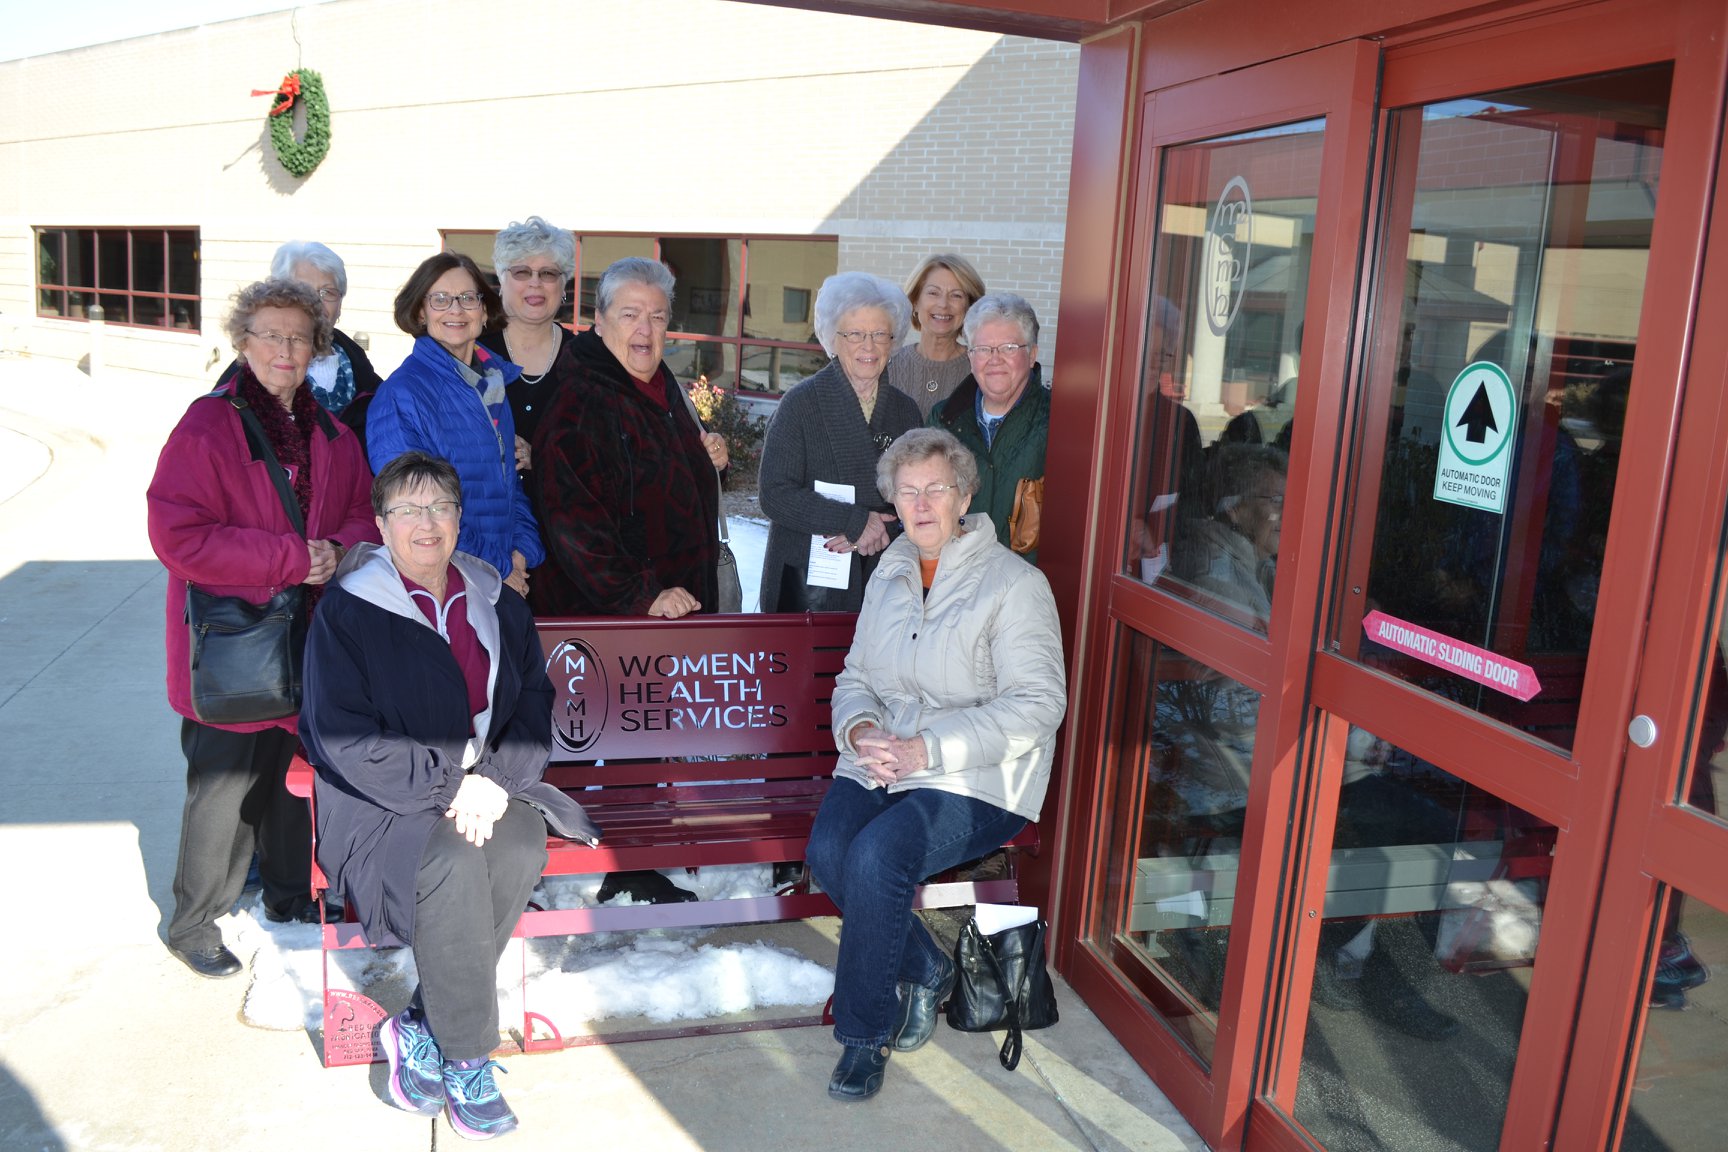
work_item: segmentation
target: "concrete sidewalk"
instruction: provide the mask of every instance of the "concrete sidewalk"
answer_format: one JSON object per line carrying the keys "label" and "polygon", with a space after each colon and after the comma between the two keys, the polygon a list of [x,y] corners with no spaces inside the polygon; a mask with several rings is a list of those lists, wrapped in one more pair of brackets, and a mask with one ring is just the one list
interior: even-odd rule
{"label": "concrete sidewalk", "polygon": [[[162,618],[165,575],[148,548],[142,495],[167,431],[208,383],[120,373],[96,382],[64,363],[0,358],[0,856],[0,872],[10,880],[9,925],[0,968],[0,1150],[192,1149],[452,1149],[461,1143],[442,1123],[399,1113],[383,1101],[382,1067],[324,1070],[306,1032],[262,1032],[237,1020],[248,980],[200,981],[169,956],[159,937],[170,898],[184,780],[177,721],[163,698]],[[523,1124],[504,1146],[657,1149],[1081,1149],[1190,1150],[1204,1147],[1140,1069],[1066,986],[1058,986],[1062,1024],[1027,1036],[1026,1057],[1013,1075],[996,1066],[995,1039],[939,1029],[931,1046],[895,1060],[882,1096],[862,1106],[829,1102],[824,1085],[839,1051],[821,1028],[630,1044],[509,1059],[501,1085]]]}

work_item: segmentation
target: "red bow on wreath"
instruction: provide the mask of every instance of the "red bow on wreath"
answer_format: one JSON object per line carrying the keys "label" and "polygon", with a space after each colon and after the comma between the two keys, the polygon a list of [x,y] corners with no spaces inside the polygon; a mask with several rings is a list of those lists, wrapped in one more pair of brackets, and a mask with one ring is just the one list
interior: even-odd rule
{"label": "red bow on wreath", "polygon": [[288,112],[292,108],[295,98],[301,94],[301,82],[297,73],[290,73],[285,76],[281,86],[275,90],[253,90],[250,94],[254,97],[261,95],[277,95],[287,97],[284,101],[271,110],[270,115],[275,116]]}

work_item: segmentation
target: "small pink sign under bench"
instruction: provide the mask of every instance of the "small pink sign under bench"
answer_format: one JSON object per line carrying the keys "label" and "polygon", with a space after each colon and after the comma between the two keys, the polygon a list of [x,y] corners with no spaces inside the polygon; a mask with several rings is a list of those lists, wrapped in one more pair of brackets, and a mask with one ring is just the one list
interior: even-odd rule
{"label": "small pink sign under bench", "polygon": [[1412,623],[1388,616],[1376,610],[1365,616],[1363,627],[1369,639],[1523,701],[1529,701],[1540,692],[1541,686],[1533,669],[1526,665]]}

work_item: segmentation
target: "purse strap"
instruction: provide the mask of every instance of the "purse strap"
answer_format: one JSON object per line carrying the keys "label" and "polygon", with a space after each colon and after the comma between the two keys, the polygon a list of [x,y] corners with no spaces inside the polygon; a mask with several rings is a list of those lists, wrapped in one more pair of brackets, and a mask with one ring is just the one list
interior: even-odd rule
{"label": "purse strap", "polygon": [[[302,513],[290,487],[286,473],[269,443],[259,420],[247,401],[237,394],[224,397],[238,412],[254,459],[260,460],[265,463],[291,525],[302,538],[306,538],[306,529]],[[325,429],[327,436],[334,433],[327,425]]]}
{"label": "purse strap", "polygon": [[[718,511],[718,532],[720,544],[729,546],[729,533],[728,520],[722,505]],[[717,491],[723,496],[724,489],[719,470],[715,468]]]}
{"label": "purse strap", "polygon": [[1042,954],[1044,928],[1042,922],[1036,922],[1033,944],[1022,967],[1020,985],[1010,989],[1000,960],[989,937],[980,931],[974,920],[967,923],[967,930],[973,933],[980,945],[980,951],[988,959],[1003,993],[1007,1014],[1007,1035],[999,1052],[999,1061],[1005,1070],[1014,1072],[1019,1062],[1023,1047],[1020,1009],[1026,995],[1033,956]]}

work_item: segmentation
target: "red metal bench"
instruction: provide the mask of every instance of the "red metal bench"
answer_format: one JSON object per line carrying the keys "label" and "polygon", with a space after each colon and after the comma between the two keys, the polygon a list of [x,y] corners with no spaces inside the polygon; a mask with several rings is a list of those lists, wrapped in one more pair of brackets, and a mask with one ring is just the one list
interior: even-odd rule
{"label": "red metal bench", "polygon": [[[807,838],[836,760],[828,703],[856,623],[852,614],[708,616],[675,622],[643,619],[546,619],[537,624],[555,688],[553,755],[546,778],[578,799],[605,832],[597,848],[552,837],[545,875],[593,874],[624,870],[804,861]],[[647,928],[676,928],[789,921],[839,913],[825,895],[810,891],[805,877],[770,896],[669,904],[526,911],[515,934],[528,939]],[[364,995],[328,986],[330,952],[371,946],[354,922],[324,927],[324,1061],[327,1067],[381,1060],[375,1038],[384,1010]],[[539,1051],[592,1043],[823,1023],[823,1015],[568,1037],[550,1020],[528,1007],[525,986],[521,1049]],[[1008,843],[1008,870],[1003,878],[975,881],[938,878],[920,889],[919,908],[1018,902],[1015,852],[1039,847],[1035,824]],[[312,799],[312,769],[297,757],[289,773],[290,792]],[[313,890],[322,899],[327,880],[314,864]]]}

